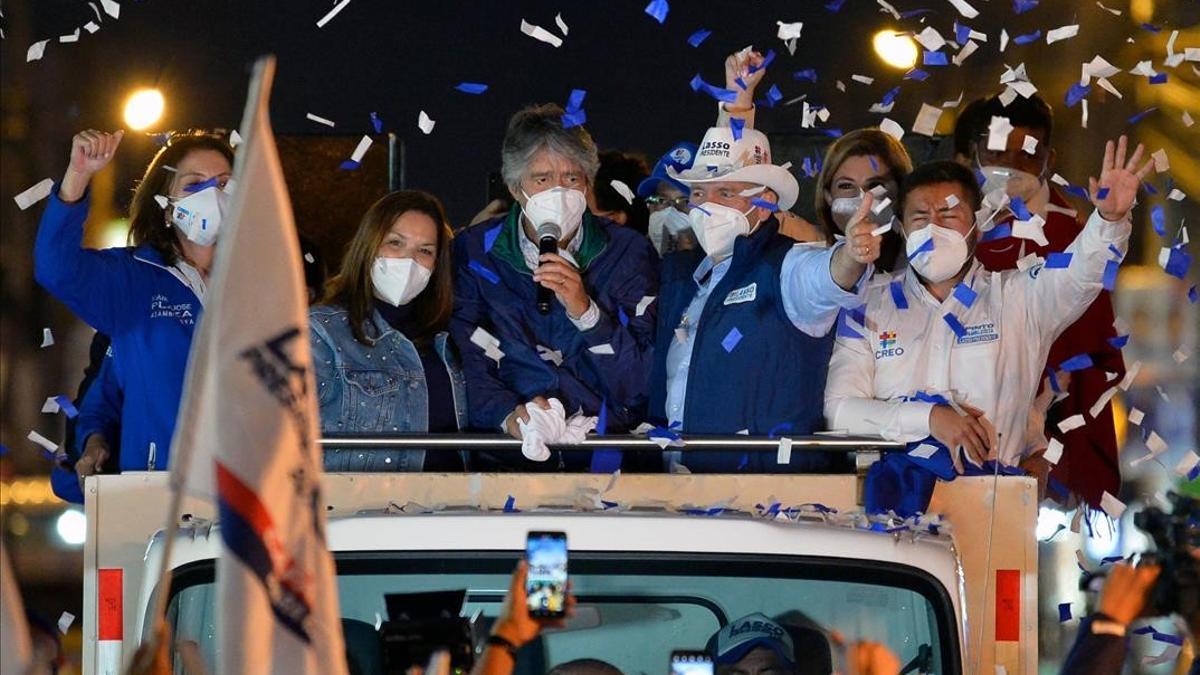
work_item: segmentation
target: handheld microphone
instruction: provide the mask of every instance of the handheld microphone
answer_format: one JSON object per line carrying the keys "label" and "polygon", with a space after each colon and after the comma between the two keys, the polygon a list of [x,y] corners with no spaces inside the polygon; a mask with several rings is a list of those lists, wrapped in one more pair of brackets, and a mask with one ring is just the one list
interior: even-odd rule
{"label": "handheld microphone", "polygon": [[[538,243],[539,255],[558,252],[559,239],[562,233],[560,226],[552,222],[546,222],[538,225],[536,232]],[[554,292],[549,288],[539,284],[537,291],[537,309],[540,314],[545,315],[550,312],[555,296]]]}

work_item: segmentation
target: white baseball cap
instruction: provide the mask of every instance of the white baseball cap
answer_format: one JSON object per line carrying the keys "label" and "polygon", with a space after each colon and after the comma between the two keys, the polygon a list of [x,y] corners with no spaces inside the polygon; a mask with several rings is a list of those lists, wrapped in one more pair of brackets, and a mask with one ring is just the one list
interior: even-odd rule
{"label": "white baseball cap", "polygon": [[799,194],[798,182],[788,169],[772,164],[769,141],[764,133],[751,129],[745,129],[740,132],[740,138],[734,138],[733,129],[726,127],[713,127],[708,130],[700,144],[691,168],[681,171],[669,169],[667,173],[671,178],[688,185],[715,182],[744,182],[764,186],[775,192],[779,197],[778,207],[784,210],[790,209],[795,203]]}
{"label": "white baseball cap", "polygon": [[737,663],[756,647],[765,647],[772,650],[790,666],[796,662],[792,639],[784,628],[761,613],[754,613],[732,621],[711,637],[707,649],[714,662],[721,664]]}

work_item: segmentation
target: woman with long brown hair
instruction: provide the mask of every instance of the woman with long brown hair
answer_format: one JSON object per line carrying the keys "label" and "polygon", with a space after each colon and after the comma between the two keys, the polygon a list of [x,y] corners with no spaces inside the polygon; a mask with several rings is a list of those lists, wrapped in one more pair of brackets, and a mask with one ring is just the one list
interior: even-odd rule
{"label": "woman with long brown hair", "polygon": [[[840,137],[827,148],[815,191],[815,207],[818,223],[824,231],[829,244],[833,244],[835,235],[844,233],[846,224],[858,209],[867,192],[876,191],[873,196],[876,206],[886,197],[893,205],[897,199],[899,185],[913,168],[908,152],[895,138],[876,128],[864,128],[852,131]],[[876,262],[876,269],[887,274],[905,265],[903,240],[896,220],[893,224],[894,229],[883,234],[880,257]],[[881,225],[893,220],[892,207],[888,206],[870,217]]]}
{"label": "woman with long brown hair", "polygon": [[[123,130],[112,133],[88,130],[74,136],[67,173],[51,195],[39,227],[35,250],[35,276],[41,284],[95,329],[112,337],[113,370],[124,397],[121,413],[120,470],[149,470],[166,468],[192,337],[203,306],[208,276],[226,202],[225,186],[232,172],[233,150],[222,138],[202,133],[175,134],[151,161],[135,191],[131,205],[129,247],[97,250],[82,248],[83,226],[89,210],[88,186],[93,175],[111,161],[123,137]],[[100,469],[109,456],[105,444],[92,444],[76,467],[81,474]]]}
{"label": "woman with long brown hair", "polygon": [[[347,249],[339,274],[329,281],[324,299],[310,310],[310,332],[323,434],[453,433],[466,425],[465,383],[446,331],[452,308],[451,232],[441,204],[432,194],[404,189],[387,195],[369,207]],[[428,456],[423,450],[402,450],[369,454],[326,448],[325,470],[406,471],[463,469],[461,457],[442,454]]]}

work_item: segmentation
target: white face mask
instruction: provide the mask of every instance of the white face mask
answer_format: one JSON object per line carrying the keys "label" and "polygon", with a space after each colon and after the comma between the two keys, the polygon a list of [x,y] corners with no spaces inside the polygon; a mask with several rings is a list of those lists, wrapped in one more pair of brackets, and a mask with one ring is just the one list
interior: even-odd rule
{"label": "white face mask", "polygon": [[689,221],[700,246],[716,263],[732,255],[735,239],[739,236],[749,234],[752,230],[747,217],[756,207],[752,207],[745,212],[713,202],[707,202],[692,209],[689,214]]}
{"label": "white face mask", "polygon": [[172,208],[169,221],[189,240],[200,246],[210,246],[214,244],[221,226],[224,214],[228,209],[230,193],[215,186],[210,186],[180,199],[170,200]]}
{"label": "white face mask", "polygon": [[523,209],[524,215],[534,228],[548,222],[556,224],[562,229],[561,241],[569,241],[580,225],[587,206],[586,196],[580,190],[561,187],[555,187],[530,196],[522,192],[527,201]]}
{"label": "white face mask", "polygon": [[[851,197],[843,197],[833,198],[829,201],[832,218],[839,230],[844,233],[847,225],[864,201],[865,194],[860,188],[858,195]],[[872,210],[868,215],[869,220],[877,225],[893,223],[894,219],[894,204],[890,203],[877,214]],[[874,199],[873,204],[878,204],[885,198],[891,198],[883,187],[879,186],[873,191]],[[826,190],[827,197],[832,196]]]}
{"label": "white face mask", "polygon": [[648,236],[661,255],[665,230],[671,236],[677,236],[681,231],[693,227],[688,215],[674,208],[667,208],[649,213]]}
{"label": "white face mask", "polygon": [[411,258],[391,258],[382,256],[376,258],[372,266],[371,277],[375,297],[396,307],[407,304],[425,289],[432,275],[432,271]]}
{"label": "white face mask", "polygon": [[1038,176],[1013,168],[989,165],[979,167],[979,171],[984,177],[984,182],[980,189],[984,195],[991,195],[994,191],[1020,198],[1027,203],[1032,202],[1042,188],[1042,179]]}
{"label": "white face mask", "polygon": [[[951,278],[963,267],[970,255],[967,238],[956,230],[940,226],[931,223],[907,235],[906,248],[910,266],[923,278],[932,283],[939,283]],[[932,250],[920,250],[932,240]]]}

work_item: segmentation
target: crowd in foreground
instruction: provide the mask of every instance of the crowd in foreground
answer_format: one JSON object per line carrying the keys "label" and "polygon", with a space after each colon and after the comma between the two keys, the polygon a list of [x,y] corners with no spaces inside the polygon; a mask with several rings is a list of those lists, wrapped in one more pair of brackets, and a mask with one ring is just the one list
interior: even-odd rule
{"label": "crowd in foreground", "polygon": [[[1048,430],[1054,430],[1082,475],[1116,453],[1109,406],[1065,435],[1052,422],[1089,409],[1125,367],[1112,339],[1111,273],[1125,254],[1137,190],[1154,163],[1122,138],[1105,144],[1097,178],[1089,179],[1090,215],[1077,214],[1048,179],[1054,164],[1051,109],[1037,96],[980,98],[960,112],[955,131],[956,159],[914,165],[901,143],[878,128],[855,129],[830,144],[816,181],[816,224],[791,215],[801,190],[791,170],[774,162],[768,138],[754,127],[753,91],[766,72],[760,54],[739,52],[727,60],[726,76],[738,99],[721,104],[717,123],[695,144],[677,143],[627,196],[648,213],[647,234],[627,225],[625,213],[602,208],[596,197],[617,184],[597,185],[600,156],[590,134],[555,105],[532,106],[513,115],[501,149],[502,177],[514,201],[504,212],[495,203],[471,225],[453,232],[437,197],[408,189],[383,196],[364,214],[335,275],[313,293],[310,334],[322,429],[326,435],[492,431],[521,440],[522,454],[327,451],[325,469],[382,471],[587,469],[591,453],[549,450],[580,442],[590,433],[805,435],[824,430],[876,435],[920,449],[924,481],[1005,465],[1046,478]],[[177,134],[154,157],[134,191],[129,248],[94,250],[81,247],[92,176],[111,162],[124,134],[88,130],[73,138],[68,171],[50,196],[34,250],[36,279],[98,332],[97,358],[81,398],[68,460],[79,477],[103,470],[165,469],[187,363],[230,193],[234,151],[223,138],[205,134]],[[822,472],[843,469],[838,458],[801,453],[677,451],[668,446],[659,457],[630,461],[625,470],[713,472]],[[1104,475],[1070,487],[1093,504],[1118,478]],[[878,465],[875,481],[898,483],[912,454]],[[78,486],[64,469],[56,485],[78,497]]]}

